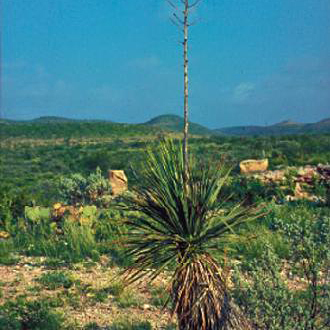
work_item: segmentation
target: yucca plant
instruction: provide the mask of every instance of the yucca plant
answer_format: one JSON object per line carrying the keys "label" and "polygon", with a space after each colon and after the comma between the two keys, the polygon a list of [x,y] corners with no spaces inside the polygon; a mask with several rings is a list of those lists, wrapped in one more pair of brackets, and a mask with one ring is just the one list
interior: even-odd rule
{"label": "yucca plant", "polygon": [[174,268],[171,286],[172,312],[177,315],[179,330],[240,329],[249,329],[249,324],[230,299],[227,286],[228,270],[220,266],[214,255],[225,250],[227,243],[235,237],[233,228],[257,216],[252,210],[242,209],[239,205],[228,210],[224,210],[222,205],[218,200],[219,191],[228,176],[219,168],[212,168],[208,166],[198,167],[196,163],[189,168],[188,182],[184,182],[184,164],[181,144],[176,144],[172,141],[168,140],[161,143],[158,150],[149,150],[146,161],[141,169],[138,179],[141,184],[133,189],[133,193],[126,199],[130,210],[138,211],[141,217],[128,221],[131,228],[127,240],[129,255],[134,259],[134,265],[127,270],[128,279],[132,282],[142,278],[152,280],[158,276],[163,270]]}

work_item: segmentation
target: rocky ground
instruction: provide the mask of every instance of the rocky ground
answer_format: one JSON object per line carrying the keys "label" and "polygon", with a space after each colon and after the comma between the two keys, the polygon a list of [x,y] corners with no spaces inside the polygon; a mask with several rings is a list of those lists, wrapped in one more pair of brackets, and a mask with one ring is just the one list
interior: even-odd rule
{"label": "rocky ground", "polygon": [[150,322],[153,329],[175,329],[168,309],[163,309],[163,304],[167,298],[167,291],[165,279],[159,279],[151,284],[147,284],[142,281],[140,283],[128,286],[121,269],[110,265],[106,257],[102,258],[100,262],[87,262],[69,265],[64,265],[59,262],[51,261],[41,258],[21,257],[19,262],[14,265],[0,265],[0,305],[23,295],[28,300],[45,299],[55,310],[63,315],[67,323],[75,329],[85,329],[87,325],[93,323],[104,329],[112,329],[114,324],[121,322],[128,322],[133,325],[146,321]]}

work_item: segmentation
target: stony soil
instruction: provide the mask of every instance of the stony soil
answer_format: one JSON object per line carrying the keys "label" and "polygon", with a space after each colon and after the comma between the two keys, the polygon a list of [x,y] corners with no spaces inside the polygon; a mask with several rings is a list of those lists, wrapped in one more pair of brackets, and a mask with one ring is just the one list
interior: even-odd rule
{"label": "stony soil", "polygon": [[[23,294],[28,300],[47,298],[60,306],[53,309],[64,315],[66,322],[73,324],[75,329],[82,329],[88,324],[94,322],[101,327],[109,327],[116,322],[129,320],[133,322],[149,321],[155,329],[171,329],[174,321],[170,315],[169,310],[153,304],[154,295],[153,290],[161,288],[166,292],[166,279],[159,279],[150,285],[143,282],[128,286],[121,269],[110,265],[106,257],[99,262],[86,262],[77,264],[49,266],[44,258],[35,258],[21,257],[17,264],[8,266],[0,265],[0,305]],[[51,291],[37,280],[42,274],[54,272],[64,272],[74,279],[74,284],[69,288],[61,287]],[[124,287],[120,296],[108,294],[99,297],[97,293],[105,291],[115,283],[119,283]]]}

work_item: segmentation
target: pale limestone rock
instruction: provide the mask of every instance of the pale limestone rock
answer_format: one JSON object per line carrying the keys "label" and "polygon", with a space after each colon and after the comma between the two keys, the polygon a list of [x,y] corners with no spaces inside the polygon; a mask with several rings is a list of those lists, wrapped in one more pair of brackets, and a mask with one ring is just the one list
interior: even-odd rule
{"label": "pale limestone rock", "polygon": [[109,170],[108,172],[108,176],[112,189],[112,194],[115,196],[120,194],[126,191],[127,189],[127,178],[123,170]]}
{"label": "pale limestone rock", "polygon": [[245,160],[240,162],[240,169],[241,173],[248,174],[258,172],[263,172],[267,170],[269,164],[268,159],[263,159],[259,160],[249,159],[250,160]]}

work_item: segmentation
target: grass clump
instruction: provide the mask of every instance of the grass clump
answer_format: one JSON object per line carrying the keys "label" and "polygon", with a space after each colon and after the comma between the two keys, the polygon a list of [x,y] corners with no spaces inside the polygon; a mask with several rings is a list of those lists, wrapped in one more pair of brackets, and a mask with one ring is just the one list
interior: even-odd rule
{"label": "grass clump", "polygon": [[112,323],[113,324],[109,326],[109,330],[152,330],[152,326],[150,322],[148,321],[132,320],[122,319],[124,320],[120,319],[116,321]]}
{"label": "grass clump", "polygon": [[128,307],[131,306],[135,306],[136,304],[136,299],[127,299],[126,294],[124,291],[124,284],[120,281],[116,280],[118,281],[114,281],[110,286],[104,287],[100,289],[94,289],[87,287],[87,295],[90,299],[91,302],[99,302],[103,303],[107,301],[109,297],[110,296],[114,297],[115,301],[119,302],[119,303]]}
{"label": "grass clump", "polygon": [[124,285],[122,281],[116,281],[111,284],[111,285],[104,289],[105,290],[110,294],[114,296],[118,296],[123,293],[124,289]]}
{"label": "grass clump", "polygon": [[118,320],[113,323],[109,326],[103,327],[99,326],[98,324],[94,322],[87,324],[84,328],[84,330],[136,330],[152,330],[152,327],[149,321],[136,321],[122,320]]}
{"label": "grass clump", "polygon": [[143,304],[143,300],[142,297],[137,296],[137,294],[130,290],[126,289],[114,299],[114,300],[120,308],[125,308],[142,306],[140,305]]}
{"label": "grass clump", "polygon": [[169,299],[169,293],[167,289],[165,287],[161,286],[156,286],[158,287],[150,287],[149,289],[152,297],[151,298],[151,304],[156,307],[164,307],[167,303]]}
{"label": "grass clump", "polygon": [[36,280],[46,288],[50,290],[54,290],[59,288],[63,288],[67,289],[71,287],[75,282],[72,278],[71,276],[64,272],[60,271],[55,271],[57,272],[51,272],[43,274]]}
{"label": "grass clump", "polygon": [[62,316],[53,312],[45,300],[28,301],[21,297],[20,297],[15,300],[6,302],[4,305],[0,306],[0,329],[13,330],[22,330],[20,329],[29,330],[59,330],[64,329],[63,320]]}

